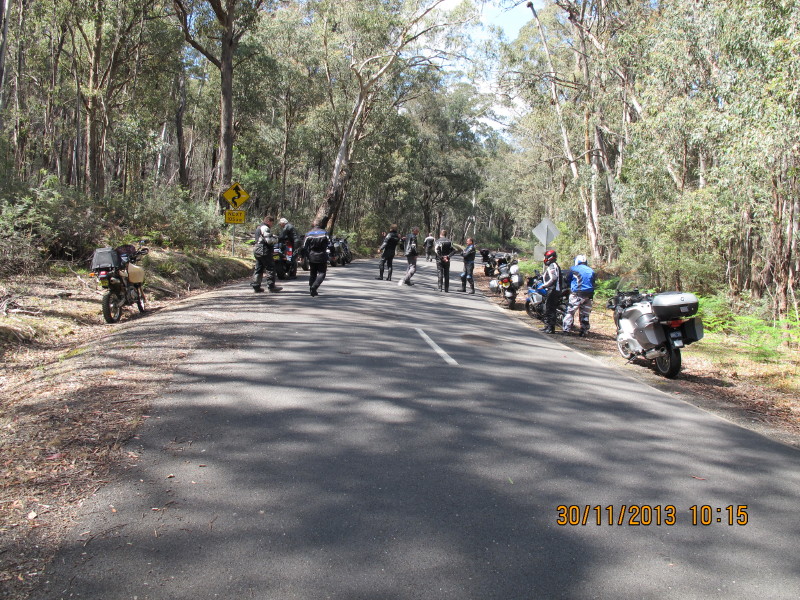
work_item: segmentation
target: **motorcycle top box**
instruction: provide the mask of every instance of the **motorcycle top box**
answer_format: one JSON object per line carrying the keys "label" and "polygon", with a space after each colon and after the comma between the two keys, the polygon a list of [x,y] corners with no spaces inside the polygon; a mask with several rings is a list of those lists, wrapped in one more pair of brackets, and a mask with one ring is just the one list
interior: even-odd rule
{"label": "motorcycle top box", "polygon": [[664,292],[654,296],[652,302],[652,309],[655,315],[662,321],[669,320],[692,317],[698,312],[699,302],[696,296],[692,293],[678,292]]}
{"label": "motorcycle top box", "polygon": [[118,253],[113,249],[108,247],[106,248],[99,248],[95,250],[92,260],[91,270],[104,269],[113,269],[121,266],[121,262]]}

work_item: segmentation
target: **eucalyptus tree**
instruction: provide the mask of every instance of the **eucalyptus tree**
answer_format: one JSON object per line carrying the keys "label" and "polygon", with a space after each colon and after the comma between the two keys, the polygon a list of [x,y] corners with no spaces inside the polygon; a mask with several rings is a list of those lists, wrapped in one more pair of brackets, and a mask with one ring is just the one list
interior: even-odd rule
{"label": "eucalyptus tree", "polygon": [[357,143],[366,134],[373,108],[391,81],[402,73],[434,64],[445,55],[443,48],[438,48],[439,38],[464,20],[450,20],[450,14],[438,10],[445,0],[319,0],[311,3],[324,50],[324,68],[328,79],[329,101],[339,140],[331,175],[325,196],[317,211],[316,218],[325,226],[332,228],[345,200],[346,190],[351,177],[351,163]]}
{"label": "eucalyptus tree", "polygon": [[241,39],[254,25],[261,13],[272,7],[272,0],[173,0],[176,18],[187,42],[200,53],[220,71],[220,120],[219,165],[220,193],[232,182],[233,167],[234,117],[233,95],[234,62]]}
{"label": "eucalyptus tree", "polygon": [[405,115],[411,125],[407,141],[408,149],[406,166],[410,200],[420,210],[425,231],[434,231],[444,227],[453,230],[466,230],[468,222],[474,224],[474,214],[471,210],[473,196],[481,189],[481,163],[484,153],[479,132],[481,128],[478,117],[483,111],[484,101],[472,85],[452,81],[442,76],[431,73],[427,80],[426,89],[407,103]]}

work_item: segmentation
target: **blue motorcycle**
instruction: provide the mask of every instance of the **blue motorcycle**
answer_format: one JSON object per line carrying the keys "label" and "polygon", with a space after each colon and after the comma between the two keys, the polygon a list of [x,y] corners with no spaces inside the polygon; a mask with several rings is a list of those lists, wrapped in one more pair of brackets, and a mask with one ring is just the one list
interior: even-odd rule
{"label": "blue motorcycle", "polygon": [[[527,290],[525,302],[525,308],[528,315],[543,321],[545,306],[545,302],[549,291],[542,286],[543,277],[537,270],[533,276],[528,278],[527,283]],[[559,301],[556,312],[556,319],[559,326],[563,325],[563,319],[568,306],[569,290],[565,290],[561,292],[553,292],[560,294]]]}

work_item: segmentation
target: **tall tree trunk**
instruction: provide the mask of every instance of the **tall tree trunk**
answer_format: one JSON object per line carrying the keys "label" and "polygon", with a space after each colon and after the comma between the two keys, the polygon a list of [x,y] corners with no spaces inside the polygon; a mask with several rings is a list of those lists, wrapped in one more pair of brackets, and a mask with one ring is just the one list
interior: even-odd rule
{"label": "tall tree trunk", "polygon": [[189,190],[189,184],[186,155],[183,119],[186,107],[186,76],[185,65],[182,61],[177,78],[178,104],[175,115],[177,146],[178,169],[180,186],[185,190]]}
{"label": "tall tree trunk", "polygon": [[2,116],[5,103],[5,61],[8,44],[8,32],[10,0],[0,0],[0,132],[3,128]]}
{"label": "tall tree trunk", "polygon": [[[228,13],[228,22],[224,28],[221,43],[220,67],[221,81],[220,116],[220,141],[219,154],[220,176],[219,181],[222,192],[232,184],[233,170],[233,142],[234,138],[233,117],[233,60],[236,44],[233,28],[233,14],[231,9]],[[225,202],[220,195],[220,207],[224,208]]]}

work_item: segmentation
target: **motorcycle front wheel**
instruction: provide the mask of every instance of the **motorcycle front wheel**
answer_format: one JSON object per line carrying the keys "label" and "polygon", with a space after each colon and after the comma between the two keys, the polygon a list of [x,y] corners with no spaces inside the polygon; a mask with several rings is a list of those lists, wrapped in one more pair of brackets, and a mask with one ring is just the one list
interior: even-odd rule
{"label": "motorcycle front wheel", "polygon": [[123,296],[108,291],[102,298],[102,310],[104,318],[107,323],[115,323],[120,320],[125,300]]}
{"label": "motorcycle front wheel", "polygon": [[143,291],[140,287],[137,287],[137,302],[136,300],[137,307],[140,313],[145,313],[145,299]]}
{"label": "motorcycle front wheel", "polygon": [[301,267],[303,271],[308,271],[310,268],[310,264],[308,258],[304,257],[301,262]]}
{"label": "motorcycle front wheel", "polygon": [[656,370],[662,375],[668,378],[674,378],[679,372],[681,368],[681,354],[680,350],[669,346],[665,355],[665,356],[656,358],[655,361]]}
{"label": "motorcycle front wheel", "polygon": [[618,336],[617,340],[617,344],[620,355],[627,360],[629,360],[635,355],[630,350],[626,341],[622,340],[621,341]]}
{"label": "motorcycle front wheel", "polygon": [[532,318],[537,318],[537,314],[532,302],[526,302],[525,304],[525,308],[528,315]]}

